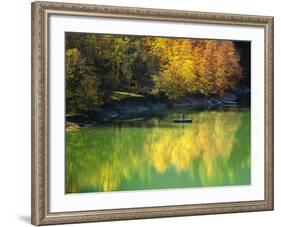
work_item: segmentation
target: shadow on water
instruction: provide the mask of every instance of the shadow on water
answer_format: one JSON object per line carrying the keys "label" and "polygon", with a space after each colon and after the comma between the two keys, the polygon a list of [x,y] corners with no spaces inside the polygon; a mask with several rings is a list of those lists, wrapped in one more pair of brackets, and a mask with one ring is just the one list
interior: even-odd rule
{"label": "shadow on water", "polygon": [[[243,185],[250,183],[250,111],[246,108],[221,108],[213,110],[183,112],[185,109],[174,110],[158,113],[154,113],[128,120],[123,120],[109,124],[81,130],[74,133],[67,133],[66,138],[66,193],[77,192],[117,191],[128,190],[174,188]],[[180,117],[184,112],[185,117],[193,119],[193,124],[174,124],[172,120]]]}

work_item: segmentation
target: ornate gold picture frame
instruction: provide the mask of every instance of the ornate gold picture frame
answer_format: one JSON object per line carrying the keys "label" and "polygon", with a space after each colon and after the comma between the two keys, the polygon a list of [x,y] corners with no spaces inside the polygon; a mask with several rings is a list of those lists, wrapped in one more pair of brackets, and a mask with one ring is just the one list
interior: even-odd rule
{"label": "ornate gold picture frame", "polygon": [[[155,218],[196,215],[228,213],[273,210],[274,199],[273,192],[273,82],[273,17],[267,16],[237,15],[233,14],[198,12],[122,7],[46,2],[34,2],[32,5],[32,224],[39,225],[76,223],[121,220],[132,219]],[[224,25],[229,26],[240,26],[250,28],[260,28],[264,30],[264,85],[264,102],[260,102],[264,109],[264,125],[262,125],[264,132],[264,143],[263,156],[264,160],[263,171],[264,175],[263,180],[263,186],[264,198],[259,200],[249,200],[225,202],[217,202],[189,204],[178,204],[180,205],[169,204],[162,206],[157,205],[153,206],[122,208],[124,207],[104,209],[82,210],[70,211],[54,212],[50,210],[50,199],[52,195],[50,188],[50,167],[51,163],[50,152],[50,107],[50,73],[52,65],[50,63],[50,26],[49,22],[52,15],[60,16],[98,18],[109,18],[114,19],[147,21],[170,22],[182,24],[189,23],[196,25],[202,24],[220,26]]]}

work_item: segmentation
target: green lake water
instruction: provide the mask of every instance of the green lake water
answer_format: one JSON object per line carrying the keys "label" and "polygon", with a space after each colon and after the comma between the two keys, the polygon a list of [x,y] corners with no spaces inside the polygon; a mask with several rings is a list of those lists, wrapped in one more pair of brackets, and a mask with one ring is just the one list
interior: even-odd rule
{"label": "green lake water", "polygon": [[[246,108],[226,108],[222,109],[198,111],[176,110],[161,111],[161,113],[150,113],[141,117],[89,128],[83,128],[76,132],[66,133],[66,167],[65,172],[66,176],[65,189],[66,193],[118,191],[200,187],[243,185],[249,185],[251,181],[250,144],[250,111]],[[181,118],[183,113],[186,118],[194,119],[191,124],[173,124],[173,119]]]}

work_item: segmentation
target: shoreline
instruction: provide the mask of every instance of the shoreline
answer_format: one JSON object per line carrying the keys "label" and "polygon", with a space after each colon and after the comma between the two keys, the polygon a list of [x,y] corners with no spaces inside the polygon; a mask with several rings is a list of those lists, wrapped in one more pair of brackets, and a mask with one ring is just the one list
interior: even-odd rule
{"label": "shoreline", "polygon": [[145,96],[142,98],[128,98],[123,100],[117,101],[113,101],[101,107],[99,111],[84,113],[85,114],[66,115],[66,131],[68,132],[75,131],[83,127],[89,127],[101,124],[108,123],[112,122],[116,120],[122,120],[131,119],[145,113],[150,112],[161,111],[167,109],[182,108],[186,108],[191,110],[203,108],[229,107],[234,106],[238,106],[242,103],[249,103],[250,97],[249,99],[250,91],[245,89],[237,92],[231,92],[227,93],[222,97],[205,97],[199,96],[187,97],[181,100],[171,103],[170,101],[162,99],[152,96]]}

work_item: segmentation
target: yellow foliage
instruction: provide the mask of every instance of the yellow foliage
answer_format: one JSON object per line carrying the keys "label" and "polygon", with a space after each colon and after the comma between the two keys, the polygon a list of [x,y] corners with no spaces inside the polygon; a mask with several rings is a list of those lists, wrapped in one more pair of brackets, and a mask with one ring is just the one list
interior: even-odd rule
{"label": "yellow foliage", "polygon": [[235,87],[241,76],[241,69],[239,63],[239,56],[236,52],[233,42],[229,41],[203,40],[180,39],[162,38],[155,38],[154,41],[150,41],[146,43],[151,46],[151,51],[157,54],[161,60],[161,71],[153,77],[155,85],[155,90],[164,92],[170,99],[176,99],[190,94],[217,95],[223,95],[226,91]]}

